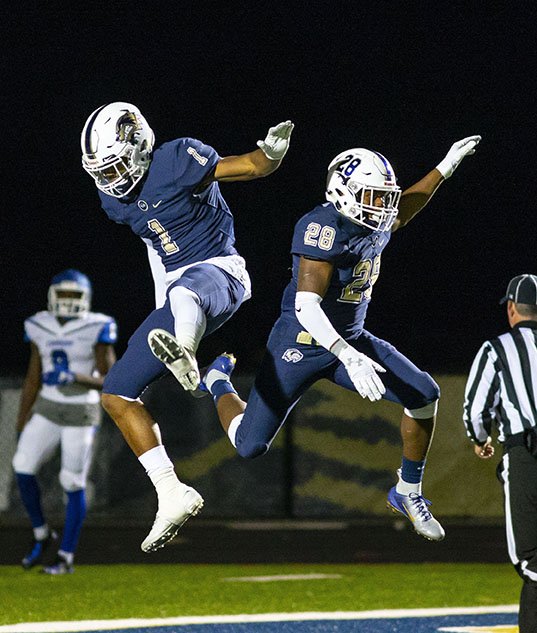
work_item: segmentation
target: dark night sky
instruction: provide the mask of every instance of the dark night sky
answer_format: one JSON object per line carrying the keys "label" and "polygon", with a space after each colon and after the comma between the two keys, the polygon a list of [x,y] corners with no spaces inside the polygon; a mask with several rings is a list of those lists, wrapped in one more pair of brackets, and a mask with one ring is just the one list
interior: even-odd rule
{"label": "dark night sky", "polygon": [[94,185],[80,165],[79,133],[88,115],[102,103],[120,100],[136,103],[153,127],[158,143],[181,136],[194,136],[215,147],[222,156],[250,151],[270,126],[290,117],[296,125],[290,150],[280,170],[265,180],[220,186],[235,216],[238,249],[247,260],[255,295],[228,324],[201,344],[201,362],[226,348],[238,354],[241,369],[254,369],[279,307],[280,296],[289,276],[289,247],[295,221],[323,198],[326,167],[333,156],[348,147],[361,146],[379,150],[391,160],[403,189],[436,165],[456,139],[478,133],[484,137],[475,156],[469,157],[412,224],[395,235],[384,255],[381,276],[375,287],[366,327],[394,344],[425,369],[436,372],[466,371],[481,341],[506,329],[504,310],[496,304],[512,275],[537,271],[535,216],[536,13],[531,3],[435,2],[290,2],[286,5],[230,1],[212,2],[80,3],[29,3],[2,16],[2,102],[2,324],[6,345],[0,364],[3,374],[22,373],[28,356],[22,338],[22,320],[44,306],[50,276],[67,267],[77,267],[91,277],[94,284],[94,309],[115,315],[121,328],[120,353],[130,334],[153,307],[152,283],[142,242],[125,227],[112,224],[100,209]]}

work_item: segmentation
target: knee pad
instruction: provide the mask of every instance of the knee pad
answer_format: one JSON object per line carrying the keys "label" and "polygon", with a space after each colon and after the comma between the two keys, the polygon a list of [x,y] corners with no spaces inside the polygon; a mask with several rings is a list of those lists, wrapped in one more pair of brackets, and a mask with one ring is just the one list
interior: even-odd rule
{"label": "knee pad", "polygon": [[86,485],[86,477],[85,473],[81,472],[74,472],[62,469],[59,474],[59,480],[62,487],[66,492],[73,492],[85,489]]}
{"label": "knee pad", "polygon": [[409,409],[405,408],[404,413],[409,417],[416,419],[427,419],[432,417],[436,415],[438,407],[438,400],[435,400],[422,407],[414,409]]}

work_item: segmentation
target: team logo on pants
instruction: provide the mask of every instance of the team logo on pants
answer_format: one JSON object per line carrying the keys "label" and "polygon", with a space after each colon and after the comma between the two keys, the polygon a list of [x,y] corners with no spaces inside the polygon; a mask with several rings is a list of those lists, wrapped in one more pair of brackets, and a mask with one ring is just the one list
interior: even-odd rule
{"label": "team logo on pants", "polygon": [[284,353],[281,358],[287,362],[297,363],[303,358],[303,354],[298,350],[294,348],[288,348]]}

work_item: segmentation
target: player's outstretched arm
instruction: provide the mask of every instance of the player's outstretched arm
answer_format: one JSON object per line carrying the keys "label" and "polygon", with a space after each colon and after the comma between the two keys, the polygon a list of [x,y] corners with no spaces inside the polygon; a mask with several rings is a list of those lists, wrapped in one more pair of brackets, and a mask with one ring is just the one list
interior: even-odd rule
{"label": "player's outstretched arm", "polygon": [[41,358],[37,347],[32,341],[31,346],[31,353],[29,363],[22,390],[16,427],[17,434],[21,433],[30,416],[31,411],[41,387]]}
{"label": "player's outstretched arm", "polygon": [[331,323],[321,306],[321,302],[329,285],[333,272],[333,264],[327,261],[311,260],[301,256],[299,271],[297,291],[295,305],[295,314],[300,323],[315,340],[332,353],[342,362],[355,388],[360,395],[373,401],[380,399],[385,392],[385,388],[377,372],[385,372],[383,368],[364,354],[357,351],[340,336]]}
{"label": "player's outstretched arm", "polygon": [[398,216],[392,228],[392,232],[404,226],[425,207],[441,183],[452,175],[455,170],[465,157],[475,153],[475,148],[482,138],[478,134],[461,140],[454,143],[443,160],[430,172],[423,178],[402,193],[399,208]]}
{"label": "player's outstretched arm", "polygon": [[260,149],[241,155],[224,157],[217,164],[213,175],[213,179],[221,182],[240,181],[250,180],[266,176],[275,171],[279,166],[289,147],[291,134],[295,125],[291,121],[287,121],[270,128],[265,139],[256,142]]}

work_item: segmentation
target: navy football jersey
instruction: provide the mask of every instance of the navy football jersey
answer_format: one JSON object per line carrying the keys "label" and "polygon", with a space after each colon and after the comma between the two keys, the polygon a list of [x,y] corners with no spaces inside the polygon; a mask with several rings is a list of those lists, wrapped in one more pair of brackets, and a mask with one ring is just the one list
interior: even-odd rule
{"label": "navy football jersey", "polygon": [[126,224],[158,253],[167,272],[192,263],[215,257],[235,254],[233,217],[221,193],[217,182],[213,182],[201,192],[196,193],[196,187],[215,167],[220,158],[216,151],[211,147],[191,138],[181,138],[164,144],[154,151],[150,166],[140,186],[124,198],[115,198],[99,191],[102,207],[110,219],[121,224]]}
{"label": "navy football jersey", "polygon": [[300,219],[295,226],[291,251],[293,259],[292,278],[284,292],[282,302],[282,317],[295,321],[300,330],[301,326],[295,316],[295,301],[300,255],[313,259],[333,262],[334,271],[329,287],[321,304],[323,310],[339,334],[346,339],[356,338],[361,333],[374,284],[379,275],[381,255],[391,236],[391,232],[376,232],[354,223],[339,213],[331,203],[326,203],[316,207]]}

